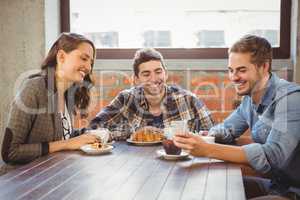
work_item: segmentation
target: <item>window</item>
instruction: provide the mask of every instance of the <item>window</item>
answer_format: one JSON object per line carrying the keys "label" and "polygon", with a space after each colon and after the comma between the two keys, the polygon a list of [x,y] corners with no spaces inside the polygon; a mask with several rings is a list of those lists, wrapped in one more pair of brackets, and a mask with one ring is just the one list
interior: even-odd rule
{"label": "window", "polygon": [[143,41],[142,47],[170,47],[171,45],[171,37],[170,31],[156,31],[151,30],[143,32],[143,36],[144,42]]}
{"label": "window", "polygon": [[232,0],[228,1],[220,0],[153,0],[145,6],[145,2],[138,0],[123,0],[125,1],[113,0],[108,1],[100,0],[61,0],[61,11],[62,31],[70,31],[84,34],[91,38],[96,44],[98,49],[97,58],[108,59],[131,59],[137,48],[146,47],[154,47],[161,51],[165,58],[176,59],[227,58],[227,48],[235,41],[243,35],[248,33],[257,34],[265,37],[272,43],[274,50],[274,58],[289,58],[290,48],[290,28],[291,0],[253,0],[249,1],[243,0]]}
{"label": "window", "polygon": [[119,46],[118,37],[118,32],[114,31],[109,31],[111,32],[88,32],[82,33],[86,36],[91,39],[94,43],[97,49],[98,48],[112,48],[117,47]]}
{"label": "window", "polygon": [[279,31],[277,30],[255,30],[251,32],[253,34],[262,36],[266,38],[268,38],[268,40],[272,46],[273,47],[279,46]]}
{"label": "window", "polygon": [[203,30],[196,33],[197,41],[197,47],[224,47],[225,45],[224,35],[224,31],[223,31],[204,30]]}

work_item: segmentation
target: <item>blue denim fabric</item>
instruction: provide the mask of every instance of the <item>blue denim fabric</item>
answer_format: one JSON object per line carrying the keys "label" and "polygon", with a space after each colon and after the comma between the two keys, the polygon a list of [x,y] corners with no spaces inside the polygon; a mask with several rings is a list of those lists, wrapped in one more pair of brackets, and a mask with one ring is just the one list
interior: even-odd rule
{"label": "blue denim fabric", "polygon": [[[251,133],[254,143],[243,146],[244,151],[251,166],[259,172],[264,173],[280,170],[285,174],[286,165],[291,159],[291,157],[300,156],[294,154],[299,147],[300,135],[300,86],[286,81],[272,73],[272,75],[268,82],[266,91],[259,105],[254,104],[250,96],[245,96],[241,104],[229,117],[225,119],[223,123],[211,128],[209,134],[211,135],[215,135],[217,142],[230,143],[240,136],[249,128],[250,128]],[[293,171],[288,173],[293,175]]]}

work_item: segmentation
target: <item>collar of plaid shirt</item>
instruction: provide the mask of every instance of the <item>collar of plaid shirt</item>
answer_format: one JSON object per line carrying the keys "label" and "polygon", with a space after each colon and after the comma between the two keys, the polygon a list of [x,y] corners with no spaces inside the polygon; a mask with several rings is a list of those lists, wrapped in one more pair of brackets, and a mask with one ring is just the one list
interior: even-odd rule
{"label": "collar of plaid shirt", "polygon": [[[188,120],[192,119],[194,114],[190,113],[193,112],[190,107],[191,103],[186,101],[184,93],[186,93],[186,91],[185,91],[179,87],[170,85],[166,85],[165,88],[165,95],[162,102],[162,106],[163,112],[162,110],[163,115],[164,123],[168,123],[174,120]],[[134,98],[136,98],[135,103],[138,103],[141,108],[145,111],[140,114],[140,119],[138,125],[139,127],[142,120],[148,121],[146,120],[152,116],[150,112],[148,112],[149,108],[148,102],[145,96],[143,87],[138,87],[134,88],[136,89],[134,93]]]}

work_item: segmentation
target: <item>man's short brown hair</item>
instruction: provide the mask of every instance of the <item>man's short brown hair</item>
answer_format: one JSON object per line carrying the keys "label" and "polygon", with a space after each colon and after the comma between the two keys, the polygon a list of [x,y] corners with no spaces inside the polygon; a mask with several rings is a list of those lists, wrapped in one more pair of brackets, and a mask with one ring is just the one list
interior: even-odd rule
{"label": "man's short brown hair", "polygon": [[152,48],[144,48],[142,49],[138,49],[140,50],[136,51],[133,61],[133,65],[134,75],[138,77],[139,69],[139,65],[146,62],[154,60],[156,61],[160,61],[164,69],[165,69],[165,65],[164,62],[163,57],[160,52]]}
{"label": "man's short brown hair", "polygon": [[269,68],[269,72],[271,72],[272,58],[272,48],[270,44],[265,38],[254,35],[245,35],[237,41],[229,48],[228,53],[233,53],[231,52],[238,53],[250,53],[251,55],[251,63],[256,64],[259,66],[263,65],[264,63],[268,62],[270,66]]}

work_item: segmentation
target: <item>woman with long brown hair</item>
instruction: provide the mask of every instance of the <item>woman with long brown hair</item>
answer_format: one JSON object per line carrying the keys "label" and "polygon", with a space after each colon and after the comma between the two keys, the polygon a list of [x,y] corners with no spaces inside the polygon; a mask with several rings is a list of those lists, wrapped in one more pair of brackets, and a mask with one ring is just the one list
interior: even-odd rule
{"label": "woman with long brown hair", "polygon": [[25,163],[33,160],[38,157],[51,153],[63,150],[74,150],[79,149],[82,145],[97,142],[96,136],[89,134],[80,134],[84,131],[75,131],[72,127],[72,116],[78,114],[85,118],[85,110],[90,102],[89,90],[92,85],[91,76],[95,55],[95,48],[93,43],[82,35],[71,33],[62,33],[53,45],[41,66],[41,72],[30,76],[24,83],[22,87],[13,100],[6,129],[2,147],[2,154],[3,160],[7,163]]}

